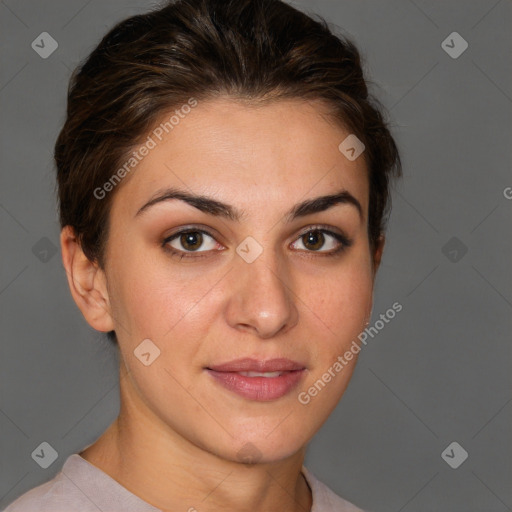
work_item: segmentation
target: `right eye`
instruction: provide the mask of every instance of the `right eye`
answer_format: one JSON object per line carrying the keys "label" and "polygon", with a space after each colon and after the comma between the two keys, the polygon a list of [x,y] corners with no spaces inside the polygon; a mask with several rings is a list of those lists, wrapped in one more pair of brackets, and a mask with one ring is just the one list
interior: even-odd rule
{"label": "right eye", "polygon": [[[187,258],[192,257],[204,257],[202,256],[195,256],[190,253],[205,252],[215,250],[218,245],[218,243],[212,235],[205,230],[196,228],[192,229],[188,228],[180,231],[163,240],[162,245],[166,251],[170,251],[172,254]],[[206,247],[203,249],[200,248],[206,243]]]}

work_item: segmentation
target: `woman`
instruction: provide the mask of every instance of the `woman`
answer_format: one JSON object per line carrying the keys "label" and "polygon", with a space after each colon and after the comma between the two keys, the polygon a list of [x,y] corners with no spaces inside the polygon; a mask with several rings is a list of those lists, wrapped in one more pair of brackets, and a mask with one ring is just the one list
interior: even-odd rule
{"label": "woman", "polygon": [[338,403],[350,380],[360,348],[356,340],[371,316],[373,285],[383,250],[391,178],[401,176],[399,153],[375,100],[369,96],[357,49],[348,39],[333,35],[327,27],[279,0],[182,0],[121,22],[110,31],[70,79],[67,118],[55,146],[60,210],[62,256],[72,296],[91,327],[107,333],[120,350],[121,414],[95,443],[68,457],[58,476],[18,498],[6,511],[253,511],[355,511],[360,509],[335,494],[303,466],[306,446]]}

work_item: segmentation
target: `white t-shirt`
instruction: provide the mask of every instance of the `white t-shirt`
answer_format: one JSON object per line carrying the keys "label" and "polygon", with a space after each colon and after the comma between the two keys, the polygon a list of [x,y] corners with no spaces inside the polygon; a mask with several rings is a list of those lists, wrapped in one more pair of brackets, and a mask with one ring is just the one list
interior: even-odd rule
{"label": "white t-shirt", "polygon": [[[162,512],[135,495],[107,474],[77,454],[70,454],[66,460],[61,470],[53,479],[26,492],[9,505],[3,512]],[[340,497],[315,477],[303,466],[302,471],[312,491],[312,505],[311,512],[364,512]],[[192,505],[189,510],[194,510]]]}

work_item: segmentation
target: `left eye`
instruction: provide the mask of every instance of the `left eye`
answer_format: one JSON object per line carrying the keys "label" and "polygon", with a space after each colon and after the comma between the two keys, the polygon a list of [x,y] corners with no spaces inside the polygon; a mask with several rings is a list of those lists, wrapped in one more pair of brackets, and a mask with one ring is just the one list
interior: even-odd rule
{"label": "left eye", "polygon": [[326,237],[331,239],[326,250],[321,252],[335,251],[340,245],[347,245],[344,239],[345,238],[338,234],[325,230],[314,229],[302,234],[293,245],[300,243],[303,247],[293,247],[297,249],[303,249],[309,251],[318,252],[326,243]]}

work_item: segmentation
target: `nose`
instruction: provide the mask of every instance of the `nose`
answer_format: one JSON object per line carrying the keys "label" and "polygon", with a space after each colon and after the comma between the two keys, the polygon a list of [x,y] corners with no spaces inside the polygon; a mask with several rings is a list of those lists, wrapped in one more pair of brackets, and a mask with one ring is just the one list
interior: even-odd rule
{"label": "nose", "polygon": [[263,339],[269,339],[288,330],[298,323],[298,312],[293,291],[293,284],[283,262],[280,262],[275,252],[267,249],[254,261],[249,264],[241,258],[237,258],[234,264],[235,268],[230,272],[231,286],[231,291],[225,312],[228,324],[235,329],[245,332],[250,332]]}

